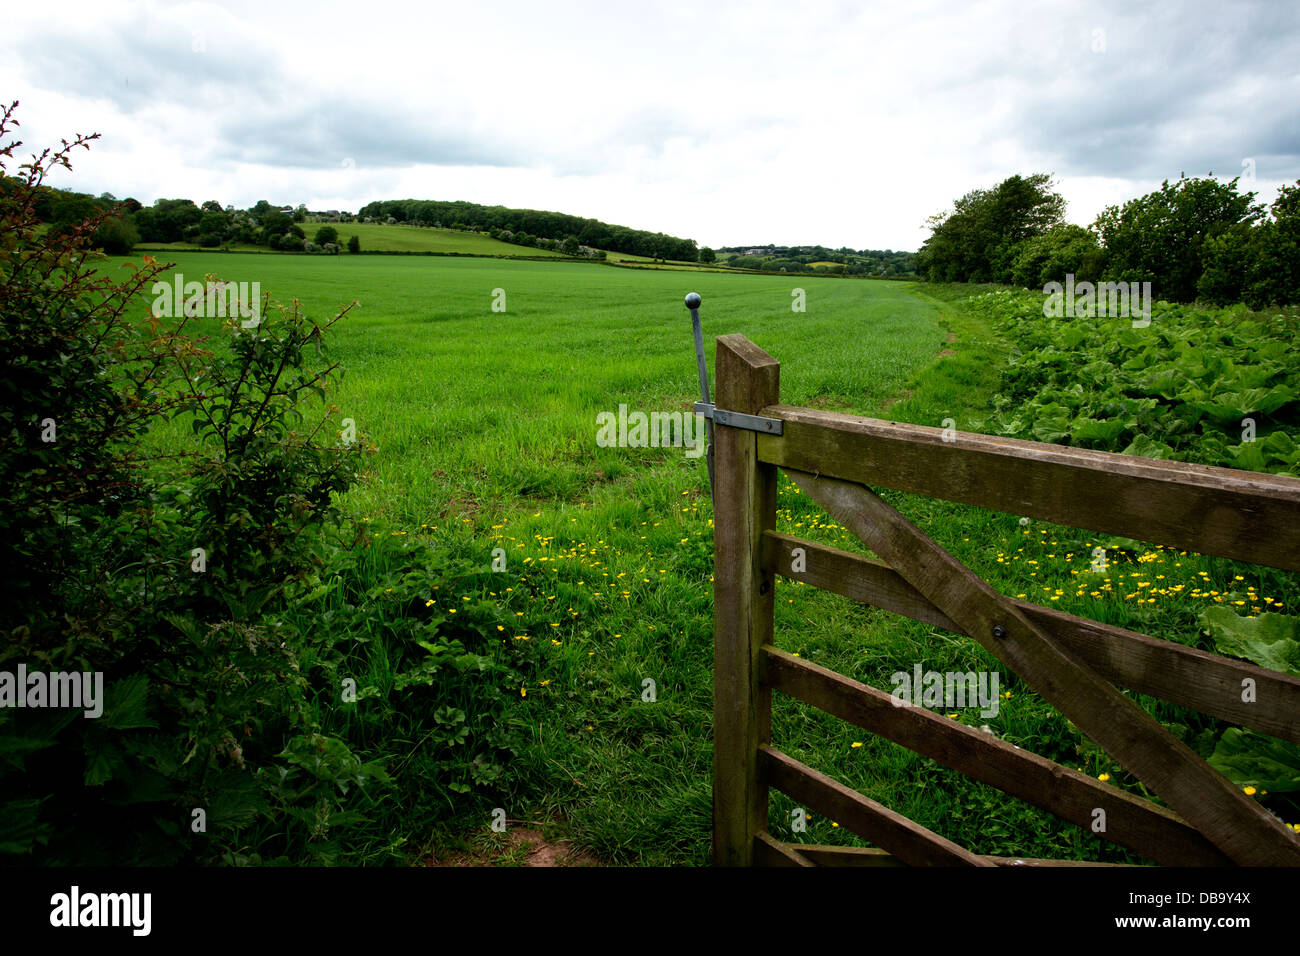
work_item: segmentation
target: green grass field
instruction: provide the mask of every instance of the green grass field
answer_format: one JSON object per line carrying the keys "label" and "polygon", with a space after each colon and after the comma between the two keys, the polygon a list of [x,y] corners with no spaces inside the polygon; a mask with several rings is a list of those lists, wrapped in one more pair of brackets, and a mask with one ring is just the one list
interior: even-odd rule
{"label": "green grass field", "polygon": [[[401,224],[388,225],[375,223],[319,223],[305,222],[300,225],[308,239],[312,239],[321,226],[331,225],[338,231],[341,243],[345,245],[351,235],[358,235],[363,252],[419,252],[481,256],[533,256],[564,259],[563,253],[505,243],[475,232],[421,227]],[[159,244],[142,243],[137,247],[143,251],[156,250],[174,253],[198,248],[185,243]],[[236,246],[233,251],[268,252],[272,250],[251,246]]]}
{"label": "green grass field", "polygon": [[[489,562],[492,548],[505,548],[508,566],[491,598],[518,616],[519,628],[501,641],[525,641],[537,664],[537,686],[508,689],[531,742],[519,756],[509,818],[560,822],[568,836],[609,863],[706,863],[709,850],[712,696],[712,510],[704,462],[677,449],[597,447],[598,413],[683,410],[699,396],[685,292],[699,291],[711,367],[715,335],[741,331],[780,361],[782,401],[937,426],[948,416],[966,430],[984,416],[1002,352],[990,330],[960,308],[961,291],[895,282],[623,270],[582,263],[427,258],[248,256],[183,253],[171,257],[185,276],[261,282],[262,290],[321,316],[358,301],[338,326],[330,348],[348,372],[333,401],[377,450],[367,479],[345,502],[382,537],[420,539]],[[1295,582],[1259,569],[1248,584],[1233,585],[1234,565],[1151,548],[1090,590],[1077,587],[1095,542],[1090,535],[940,502],[884,495],[996,589],[1098,619],[1192,642],[1201,599],[1179,585],[1203,585],[1207,597],[1247,587],[1293,605]],[[974,642],[784,580],[777,591],[777,646],[888,691],[890,674],[920,664],[926,670],[999,672],[1006,697],[991,720],[970,709],[950,716],[1138,792],[1138,785]],[[783,750],[978,853],[1084,859],[1130,860],[1090,834],[782,697],[774,705],[773,736]],[[853,550],[864,550],[783,480],[778,528]],[[812,819],[798,840],[854,844],[834,821]],[[1190,742],[1210,722],[1156,703],[1155,713],[1180,725]],[[770,830],[789,838],[792,802],[774,793]],[[790,309],[796,286],[807,293],[806,313]],[[647,679],[656,686],[654,703],[642,699]],[[436,844],[456,841],[450,832],[427,836]],[[163,442],[185,441],[179,425]]]}
{"label": "green grass field", "polygon": [[[869,411],[902,390],[910,373],[937,355],[946,339],[938,308],[907,294],[896,284],[807,279],[807,312],[792,312],[791,280],[709,274],[696,276],[612,269],[589,263],[541,263],[486,260],[263,257],[179,253],[168,257],[188,279],[214,271],[229,281],[260,281],[262,291],[283,300],[296,296],[309,312],[322,315],[356,300],[360,303],[338,327],[335,348],[348,373],[336,402],[381,448],[372,486],[358,492],[356,505],[378,519],[425,521],[459,502],[472,511],[511,507],[519,497],[573,502],[587,499],[603,485],[628,480],[648,458],[677,474],[703,471],[682,455],[596,447],[595,415],[623,404],[641,410],[680,410],[698,397],[689,314],[681,303],[684,291],[700,291],[708,336],[739,330],[789,363],[783,383],[788,400]],[[505,312],[493,312],[495,289],[503,290]]]}
{"label": "green grass field", "polygon": [[[491,257],[540,258],[569,258],[560,252],[502,242],[480,233],[402,224],[305,222],[300,225],[308,239],[312,239],[321,226],[332,225],[338,232],[344,246],[353,234],[359,238],[363,252],[431,253]],[[141,243],[136,247],[143,252],[164,252],[171,254],[189,251],[202,251],[196,244],[181,243]],[[651,257],[619,252],[609,252],[609,261],[648,264],[656,262]],[[232,252],[268,253],[273,251],[264,247],[235,243],[231,248]],[[671,261],[659,264],[657,268],[700,269],[697,263]]]}
{"label": "green grass field", "polygon": [[[524,256],[563,257],[561,253],[502,242],[480,233],[402,224],[387,225],[378,223],[337,223],[332,225],[338,230],[341,240],[345,244],[350,236],[357,235],[363,251],[431,252],[487,256]],[[309,238],[326,222],[302,225]]]}

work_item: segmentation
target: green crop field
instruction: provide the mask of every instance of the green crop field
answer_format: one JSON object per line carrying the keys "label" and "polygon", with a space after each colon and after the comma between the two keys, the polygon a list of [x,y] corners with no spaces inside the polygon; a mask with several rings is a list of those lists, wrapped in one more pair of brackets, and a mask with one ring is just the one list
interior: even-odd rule
{"label": "green crop field", "polygon": [[[707,333],[743,332],[786,362],[783,390],[788,400],[870,411],[903,389],[909,376],[941,351],[946,333],[936,309],[895,284],[805,279],[807,312],[792,312],[794,281],[776,278],[622,270],[586,263],[542,263],[483,260],[211,255],[183,253],[167,256],[187,279],[214,272],[227,281],[260,281],[262,291],[282,300],[297,296],[311,314],[325,314],[356,299],[360,303],[338,327],[334,347],[348,374],[335,402],[381,449],[372,485],[355,493],[358,505],[377,518],[424,521],[458,500],[476,510],[509,507],[517,497],[585,501],[604,484],[639,471],[644,457],[684,479],[703,469],[682,456],[596,447],[595,414],[623,405],[642,410],[678,410],[698,397],[689,314],[680,303],[685,290],[702,293]],[[493,312],[493,303],[503,300],[505,312]]]}
{"label": "green crop field", "polygon": [[[330,225],[337,230],[342,244],[346,246],[349,236],[357,235],[363,251],[456,254],[482,256],[533,256],[563,258],[562,253],[501,242],[480,233],[401,224],[357,223],[321,223],[305,222],[300,225],[308,239],[312,239],[321,226]],[[141,243],[140,250],[158,250],[170,253],[198,248],[184,243],[160,244]],[[258,247],[242,246],[235,251],[258,251]]]}
{"label": "green crop field", "polygon": [[[937,426],[949,416],[974,431],[989,413],[1003,350],[989,322],[961,301],[970,292],[895,282],[624,270],[587,263],[435,258],[248,256],[183,253],[171,257],[184,277],[260,282],[262,291],[322,317],[357,301],[332,332],[331,351],[348,372],[332,401],[375,449],[367,480],[345,499],[379,543],[404,549],[419,541],[489,566],[498,547],[506,558],[499,586],[460,594],[430,594],[429,603],[449,615],[470,598],[488,600],[518,622],[496,639],[526,649],[535,677],[525,686],[500,688],[511,698],[511,724],[528,740],[514,759],[504,804],[510,818],[551,825],[608,863],[707,863],[710,831],[712,680],[712,510],[703,460],[680,449],[599,447],[598,414],[684,410],[698,395],[686,291],[699,291],[711,367],[714,335],[740,331],[781,361],[782,401]],[[1133,565],[1085,590],[1077,581],[1100,538],[940,502],[886,493],[887,498],[999,591],[1112,623],[1195,643],[1195,615],[1206,602],[1230,593],[1281,608],[1299,597],[1293,577],[1266,572],[1234,586],[1237,566],[1130,543]],[[777,646],[886,691],[897,670],[980,671],[1002,675],[996,716],[969,709],[948,715],[1139,793],[1141,787],[974,642],[784,580],[777,593]],[[1075,859],[1137,860],[1090,834],[783,697],[775,702],[773,733],[783,750],[978,853]],[[859,552],[863,548],[783,479],[777,528]],[[413,836],[425,846],[456,846],[460,833],[481,832],[487,809],[462,809],[442,830]],[[834,821],[812,818],[798,840],[855,845]],[[1212,722],[1164,705],[1159,715],[1203,742]],[[773,793],[771,832],[791,838],[792,801]],[[187,440],[179,423],[153,440],[178,447]],[[379,565],[371,582],[378,601],[392,583]],[[797,288],[806,294],[806,312],[792,311]],[[325,733],[347,719],[322,713]],[[368,658],[362,666],[382,675],[385,662]]]}
{"label": "green crop field", "polygon": [[350,236],[357,235],[363,251],[431,252],[487,256],[529,256],[562,257],[562,253],[504,243],[481,233],[402,224],[358,223],[303,223],[303,229],[310,239],[322,225],[333,225],[338,231],[341,243],[346,244]]}
{"label": "green crop field", "polygon": [[[328,224],[338,231],[341,244],[345,246],[350,236],[357,235],[363,252],[431,253],[489,257],[542,258],[568,258],[561,252],[503,242],[477,232],[418,226],[405,224],[303,222],[300,226],[308,239],[312,239],[319,228]],[[140,243],[137,248],[141,251],[175,253],[201,250],[195,243]],[[610,262],[653,263],[652,257],[619,252],[609,252]],[[236,243],[230,250],[236,252],[272,252],[268,248]],[[700,268],[699,264],[670,261],[659,268]]]}

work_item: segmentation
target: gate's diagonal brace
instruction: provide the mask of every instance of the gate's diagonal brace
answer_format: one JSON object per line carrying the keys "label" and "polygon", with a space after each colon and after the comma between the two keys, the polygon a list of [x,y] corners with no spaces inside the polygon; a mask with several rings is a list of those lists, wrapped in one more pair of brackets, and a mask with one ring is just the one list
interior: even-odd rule
{"label": "gate's diagonal brace", "polygon": [[1236,864],[1248,865],[1300,865],[1300,840],[1123,694],[1053,642],[1018,609],[875,494],[862,485],[785,469],[796,483],[962,629],[1015,672],[1094,741],[1151,788]]}

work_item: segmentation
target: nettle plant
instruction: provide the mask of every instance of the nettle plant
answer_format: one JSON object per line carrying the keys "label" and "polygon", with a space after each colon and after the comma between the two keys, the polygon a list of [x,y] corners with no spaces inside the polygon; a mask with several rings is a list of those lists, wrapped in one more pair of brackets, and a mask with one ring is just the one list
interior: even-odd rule
{"label": "nettle plant", "polygon": [[131,301],[163,268],[158,263],[132,269],[130,276],[117,282],[98,272],[89,241],[108,213],[103,213],[68,231],[44,233],[36,212],[48,173],[57,166],[70,168],[70,155],[97,136],[79,136],[56,151],[47,149],[10,176],[6,169],[21,141],[6,140],[15,125],[15,102],[0,114],[0,392],[0,431],[5,439],[0,455],[0,483],[8,502],[0,512],[0,534],[6,542],[8,559],[0,580],[0,595],[15,626],[11,636],[31,651],[52,652],[63,625],[43,612],[51,603],[96,605],[93,594],[106,586],[105,574],[89,559],[94,537],[143,501],[136,444],[153,420],[176,405],[155,384],[169,344],[127,318]]}
{"label": "nettle plant", "polygon": [[[362,531],[338,506],[373,447],[327,403],[342,371],[326,354],[326,332],[349,311],[315,322],[299,306],[258,298],[257,319],[204,317],[198,308],[155,316],[149,294],[168,266],[146,257],[117,281],[93,245],[101,216],[69,230],[46,230],[37,217],[45,176],[96,137],[83,137],[36,156],[10,178],[14,104],[0,115],[0,428],[0,533],[9,544],[0,583],[6,614],[0,634],[0,671],[101,672],[106,696],[98,719],[70,709],[0,707],[0,860],[79,865],[109,864],[354,862],[402,859],[413,831],[487,800],[498,806],[521,727],[505,715],[509,695],[533,668],[520,649],[504,646],[505,610],[482,596],[492,585],[486,556],[456,556]],[[190,428],[189,440],[149,435],[168,421]],[[454,590],[459,598],[455,614],[433,600]]]}
{"label": "nettle plant", "polygon": [[323,401],[342,373],[337,362],[324,365],[324,333],[349,311],[345,308],[322,325],[306,317],[296,300],[287,307],[264,299],[255,325],[233,319],[225,322],[224,339],[212,352],[178,346],[173,354],[184,392],[179,404],[204,452],[187,457],[186,481],[173,488],[176,509],[194,536],[189,590],[195,611],[243,620],[255,615],[270,602],[318,586],[325,558],[305,529],[346,524],[335,498],[358,480],[363,446],[357,439],[341,440],[330,419],[338,409],[329,405],[309,424],[304,411],[313,396]]}
{"label": "nettle plant", "polygon": [[[195,335],[198,319],[163,320],[147,311],[147,291],[166,267],[147,258],[117,281],[91,244],[102,215],[68,231],[45,230],[35,214],[47,174],[97,137],[84,135],[38,155],[9,177],[15,102],[0,115],[0,425],[6,440],[0,452],[0,531],[9,545],[0,587],[7,608],[0,663],[3,670],[102,672],[107,700],[99,720],[66,710],[0,708],[0,853],[51,863],[161,862],[242,858],[246,832],[273,854],[303,857],[328,821],[368,797],[365,785],[385,782],[382,770],[348,754],[346,743],[320,734],[316,698],[331,681],[332,646],[298,629],[300,606],[348,531],[334,499],[358,478],[363,444],[341,442],[320,403],[340,371],[323,356],[323,325],[267,300],[262,322],[250,330],[233,320],[208,336]],[[175,416],[194,422],[197,449],[166,455],[148,452],[149,428]]]}

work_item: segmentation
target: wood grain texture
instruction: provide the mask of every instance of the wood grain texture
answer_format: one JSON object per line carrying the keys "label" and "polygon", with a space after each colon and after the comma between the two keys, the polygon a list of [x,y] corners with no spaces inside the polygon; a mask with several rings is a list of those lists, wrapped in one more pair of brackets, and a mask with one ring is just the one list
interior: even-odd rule
{"label": "wood grain texture", "polygon": [[758,449],[761,460],[808,473],[830,476],[866,485],[890,488],[1145,541],[1300,572],[1300,479],[960,432],[948,443],[939,429],[774,404],[759,413],[784,420],[783,436],[759,436]]}
{"label": "wood grain texture", "polygon": [[760,762],[768,782],[800,803],[847,828],[862,838],[879,846],[911,866],[991,866],[988,862],[947,839],[847,787],[770,746],[759,747]]}
{"label": "wood grain texture", "polygon": [[[1004,596],[1050,637],[1111,683],[1205,713],[1285,740],[1300,743],[1300,678],[1157,638]],[[771,531],[765,537],[765,562],[777,573],[960,634],[966,633],[889,566],[869,558]],[[1255,701],[1242,701],[1242,681],[1255,681]],[[792,550],[801,547],[803,571],[792,573]]]}
{"label": "wood grain texture", "polygon": [[1121,764],[1160,796],[1229,858],[1240,865],[1300,865],[1300,840],[1131,701],[1065,649],[1055,643],[1013,603],[1007,601],[873,492],[857,484],[786,469],[788,476],[957,625],[1010,668]]}
{"label": "wood grain texture", "polygon": [[[758,776],[757,750],[770,736],[770,690],[760,682],[760,648],[772,639],[774,576],[760,561],[763,532],[774,527],[777,491],[777,469],[757,462],[754,432],[719,425],[715,430],[714,571],[714,646],[713,863],[720,866],[751,866],[756,835],[766,830],[768,815],[767,789]],[[779,393],[779,364],[742,336],[734,335],[716,339],[717,407],[751,413],[776,399]]]}
{"label": "wood grain texture", "polygon": [[[817,866],[836,867],[901,867],[907,865],[887,852],[876,848],[843,847],[824,845],[799,844],[794,846],[800,854]],[[981,858],[997,866],[1012,867],[1131,867],[1126,864],[1118,864],[1034,858],[1005,857],[985,855]]]}
{"label": "wood grain texture", "polygon": [[755,866],[778,867],[792,867],[809,868],[817,866],[801,853],[799,847],[778,841],[765,832],[761,832],[755,836],[755,844],[753,855]]}
{"label": "wood grain texture", "polygon": [[907,748],[1088,830],[1101,818],[1106,828],[1097,837],[1130,849],[1155,862],[1170,866],[1228,866],[1232,862],[1199,832],[1165,808],[919,706],[898,706],[889,694],[772,647],[766,647],[766,674],[773,689],[796,697],[828,713]]}

